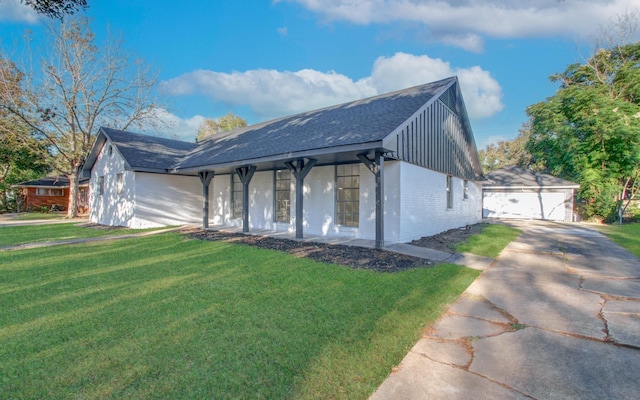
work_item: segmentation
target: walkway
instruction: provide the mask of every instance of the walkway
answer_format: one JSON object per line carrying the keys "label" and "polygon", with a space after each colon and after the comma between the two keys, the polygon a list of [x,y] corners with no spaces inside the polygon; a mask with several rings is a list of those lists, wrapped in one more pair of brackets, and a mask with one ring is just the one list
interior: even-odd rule
{"label": "walkway", "polygon": [[501,253],[494,265],[482,274],[433,326],[424,333],[423,337],[372,396],[372,400],[395,399],[640,399],[640,261],[596,231],[573,224],[525,223],[517,225],[525,232]]}

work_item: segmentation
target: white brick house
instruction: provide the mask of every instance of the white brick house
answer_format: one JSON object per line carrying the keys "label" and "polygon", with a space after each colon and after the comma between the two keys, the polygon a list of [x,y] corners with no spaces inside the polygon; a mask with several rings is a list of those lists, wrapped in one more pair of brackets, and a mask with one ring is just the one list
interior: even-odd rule
{"label": "white brick house", "polygon": [[482,191],[478,180],[482,174],[473,137],[457,80],[452,78],[387,94],[263,123],[212,136],[199,144],[177,141],[102,128],[84,166],[84,174],[91,177],[90,221],[102,224],[140,227],[200,223],[204,226],[241,226],[246,233],[252,230],[290,231],[302,238],[304,234],[376,240],[376,244],[403,242],[480,221],[482,217]]}

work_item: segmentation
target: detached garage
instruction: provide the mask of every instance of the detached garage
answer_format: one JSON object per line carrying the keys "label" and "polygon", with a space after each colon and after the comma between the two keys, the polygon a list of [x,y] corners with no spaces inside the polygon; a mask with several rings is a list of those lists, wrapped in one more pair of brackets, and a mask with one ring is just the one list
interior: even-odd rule
{"label": "detached garage", "polygon": [[575,189],[579,188],[578,184],[546,174],[537,173],[518,166],[509,166],[497,170],[486,176],[487,180],[483,185],[483,218],[526,219],[537,219],[569,222],[573,221],[573,201]]}

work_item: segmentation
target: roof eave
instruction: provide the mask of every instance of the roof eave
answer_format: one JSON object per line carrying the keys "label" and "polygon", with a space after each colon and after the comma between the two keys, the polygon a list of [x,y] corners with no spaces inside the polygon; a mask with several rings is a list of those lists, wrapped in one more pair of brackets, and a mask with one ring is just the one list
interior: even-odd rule
{"label": "roof eave", "polygon": [[207,170],[213,170],[221,168],[226,168],[236,166],[251,165],[263,163],[277,162],[282,161],[282,162],[301,158],[312,158],[324,155],[353,152],[366,152],[382,148],[382,140],[372,142],[332,147],[294,152],[283,153],[274,155],[250,159],[238,160],[214,164],[209,164],[184,168],[175,168],[170,171],[173,173],[192,173]]}

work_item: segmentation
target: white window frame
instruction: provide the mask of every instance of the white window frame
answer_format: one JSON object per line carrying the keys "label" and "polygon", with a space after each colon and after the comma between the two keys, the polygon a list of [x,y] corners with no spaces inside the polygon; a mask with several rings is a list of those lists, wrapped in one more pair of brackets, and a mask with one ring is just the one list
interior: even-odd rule
{"label": "white window frame", "polygon": [[274,211],[273,216],[274,222],[290,223],[291,219],[291,189],[292,175],[289,170],[284,169],[282,170],[274,170]]}
{"label": "white window frame", "polygon": [[359,227],[359,214],[360,206],[359,202],[360,188],[360,164],[342,164],[335,167],[335,220],[337,226]]}

